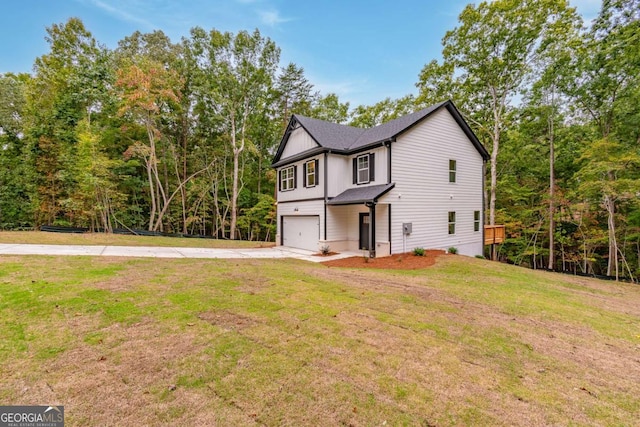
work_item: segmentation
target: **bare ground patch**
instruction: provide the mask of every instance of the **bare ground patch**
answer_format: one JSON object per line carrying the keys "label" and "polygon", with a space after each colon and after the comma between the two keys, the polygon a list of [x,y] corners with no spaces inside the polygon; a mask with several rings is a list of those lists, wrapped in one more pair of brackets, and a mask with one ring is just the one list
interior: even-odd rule
{"label": "bare ground patch", "polygon": [[106,338],[95,346],[84,343],[66,352],[55,360],[43,365],[38,373],[24,377],[7,378],[6,386],[18,391],[12,399],[14,403],[36,403],[53,402],[65,405],[65,412],[70,425],[154,425],[164,419],[167,424],[173,424],[178,417],[181,425],[213,425],[216,419],[243,424],[251,424],[252,420],[240,411],[228,406],[213,394],[209,395],[176,386],[182,372],[177,368],[181,359],[198,352],[203,348],[194,333],[186,332],[167,333],[148,320],[131,326],[113,325],[101,331]]}
{"label": "bare ground patch", "polygon": [[227,311],[218,311],[214,312],[205,312],[198,315],[199,319],[227,330],[242,330],[257,324],[257,321],[247,316]]}

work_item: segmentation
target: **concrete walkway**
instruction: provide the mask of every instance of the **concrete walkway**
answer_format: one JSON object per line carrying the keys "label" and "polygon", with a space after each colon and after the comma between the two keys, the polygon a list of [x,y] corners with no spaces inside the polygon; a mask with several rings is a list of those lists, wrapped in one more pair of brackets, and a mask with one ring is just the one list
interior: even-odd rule
{"label": "concrete walkway", "polygon": [[321,262],[355,256],[360,254],[347,252],[325,257],[314,255],[314,252],[301,249],[279,247],[265,248],[225,249],[169,247],[100,246],[82,245],[48,245],[0,243],[0,255],[56,255],[89,256],[151,257],[158,258],[197,258],[250,259],[277,259],[288,258],[299,259],[312,262]]}

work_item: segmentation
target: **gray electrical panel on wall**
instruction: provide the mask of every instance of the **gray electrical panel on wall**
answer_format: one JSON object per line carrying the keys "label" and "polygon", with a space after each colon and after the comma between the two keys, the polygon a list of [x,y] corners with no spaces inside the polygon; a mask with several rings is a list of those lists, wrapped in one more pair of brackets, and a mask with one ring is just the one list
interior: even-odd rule
{"label": "gray electrical panel on wall", "polygon": [[411,234],[412,232],[412,223],[403,223],[403,234]]}

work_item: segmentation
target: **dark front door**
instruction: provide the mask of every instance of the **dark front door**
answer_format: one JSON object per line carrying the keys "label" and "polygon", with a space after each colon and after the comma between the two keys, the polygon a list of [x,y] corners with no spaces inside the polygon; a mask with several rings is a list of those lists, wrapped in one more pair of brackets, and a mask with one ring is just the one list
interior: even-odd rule
{"label": "dark front door", "polygon": [[370,217],[369,213],[360,213],[359,216],[359,248],[362,250],[369,250],[370,248],[369,232],[370,226]]}

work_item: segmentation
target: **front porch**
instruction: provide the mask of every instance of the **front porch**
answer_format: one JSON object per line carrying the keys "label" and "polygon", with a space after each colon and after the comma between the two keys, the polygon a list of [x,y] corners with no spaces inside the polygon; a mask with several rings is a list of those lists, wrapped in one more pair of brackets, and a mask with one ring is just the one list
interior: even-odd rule
{"label": "front porch", "polygon": [[326,239],[320,241],[320,245],[326,245],[335,251],[360,252],[371,258],[389,256],[391,252],[391,246],[389,229],[391,205],[378,203],[378,198],[390,190],[394,184],[386,184],[377,186],[361,187],[347,190],[329,201],[327,205],[327,226]]}

